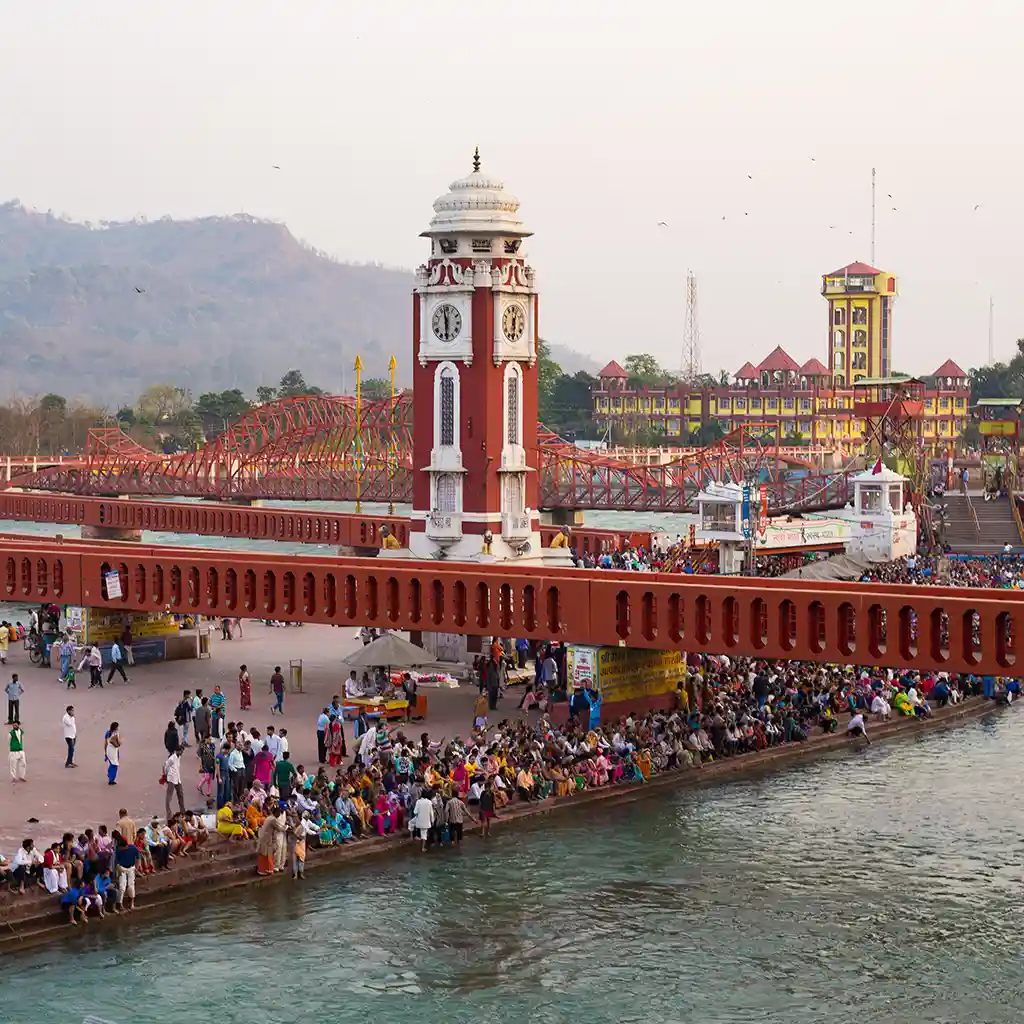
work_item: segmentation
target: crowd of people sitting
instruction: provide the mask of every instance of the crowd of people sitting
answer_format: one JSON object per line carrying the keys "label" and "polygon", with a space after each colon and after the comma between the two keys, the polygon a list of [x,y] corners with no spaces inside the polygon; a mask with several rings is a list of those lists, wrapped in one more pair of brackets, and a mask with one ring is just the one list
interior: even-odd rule
{"label": "crowd of people sitting", "polygon": [[862,582],[875,582],[899,584],[913,584],[1006,589],[1024,589],[1024,555],[1010,552],[996,554],[961,556],[951,555],[915,555],[872,566],[862,577]]}
{"label": "crowd of people sitting", "polygon": [[0,879],[8,883],[11,892],[22,895],[35,887],[57,896],[61,909],[67,911],[71,926],[84,921],[91,910],[97,917],[134,909],[136,876],[150,874],[167,867],[176,857],[188,857],[208,840],[209,834],[203,815],[192,812],[173,815],[163,824],[155,815],[147,825],[137,825],[123,808],[113,829],[101,824],[97,829],[87,828],[81,834],[67,833],[41,850],[32,837],[26,838],[10,861],[0,855]]}
{"label": "crowd of people sitting", "polygon": [[[331,743],[320,746],[321,763],[314,772],[292,763],[287,749],[238,723],[228,723],[221,751],[245,750],[240,771],[228,756],[209,767],[218,787],[203,813],[184,811],[139,827],[123,808],[114,827],[67,834],[41,851],[28,837],[9,864],[0,857],[0,872],[15,893],[37,886],[56,896],[72,922],[134,907],[136,875],[167,869],[178,857],[189,857],[215,833],[232,841],[256,843],[257,871],[264,875],[290,870],[294,878],[303,878],[307,847],[329,848],[381,836],[411,834],[423,850],[462,842],[464,823],[476,819],[487,836],[492,819],[512,803],[530,803],[619,783],[644,783],[661,772],[698,768],[710,762],[841,731],[865,743],[870,723],[896,716],[928,718],[937,708],[972,695],[1001,696],[997,679],[932,672],[909,672],[692,654],[669,708],[644,714],[631,713],[603,725],[588,702],[571,698],[569,722],[559,727],[546,709],[489,725],[486,715],[476,714],[465,736],[433,743],[427,733],[413,738],[381,721],[360,720],[352,762],[343,738],[336,753]],[[558,671],[545,663],[555,660],[551,650],[542,651],[536,693],[543,694]],[[1009,679],[1001,695],[1011,700],[1019,684]]]}

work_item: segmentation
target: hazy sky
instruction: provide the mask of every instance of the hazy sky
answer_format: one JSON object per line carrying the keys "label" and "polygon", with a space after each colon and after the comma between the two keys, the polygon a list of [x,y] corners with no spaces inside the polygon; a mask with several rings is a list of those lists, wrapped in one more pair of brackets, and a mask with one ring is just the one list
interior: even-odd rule
{"label": "hazy sky", "polygon": [[184,0],[162,5],[117,0],[0,0],[0,197],[90,220],[237,212],[284,220],[296,235],[344,259],[413,267],[427,257],[423,231],[435,197],[468,169],[477,142],[487,170],[502,176],[536,235],[527,246],[540,281],[542,334],[603,360],[649,350],[671,368],[679,368],[687,267],[698,275],[704,368],[736,367],[782,343],[797,359],[825,358],[827,326],[819,275],[870,255],[870,168],[878,167],[877,266],[899,273],[901,295],[895,310],[894,369],[924,374],[949,354],[967,367],[986,361],[989,294],[996,299],[996,358],[1007,358],[1024,332],[1022,154],[1024,5],[1006,0],[973,4],[912,0],[870,4],[778,1],[520,0],[514,4]]}

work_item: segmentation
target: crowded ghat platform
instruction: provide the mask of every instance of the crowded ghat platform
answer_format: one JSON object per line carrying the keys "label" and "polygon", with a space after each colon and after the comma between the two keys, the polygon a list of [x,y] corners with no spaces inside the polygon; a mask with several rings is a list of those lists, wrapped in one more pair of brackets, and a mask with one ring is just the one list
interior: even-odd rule
{"label": "crowded ghat platform", "polygon": [[[1012,702],[1019,689],[1018,680],[928,672],[897,673],[871,667],[690,655],[662,707],[602,718],[599,694],[572,685],[567,647],[544,645],[534,650],[496,640],[475,664],[469,694],[459,694],[464,724],[455,735],[432,737],[424,723],[388,721],[357,704],[349,736],[345,729],[346,699],[336,695],[316,717],[316,759],[294,757],[287,728],[256,727],[230,712],[229,699],[219,685],[210,699],[187,692],[172,706],[163,739],[165,758],[149,760],[165,795],[165,814],[134,818],[125,807],[56,835],[39,837],[30,831],[0,859],[5,905],[39,901],[77,929],[94,917],[130,912],[177,869],[223,855],[248,858],[250,874],[303,880],[307,861],[328,849],[377,842],[406,845],[432,857],[458,850],[469,828],[488,840],[493,822],[527,809],[570,804],[587,793],[645,787],[660,777],[698,773],[723,762],[752,764],[766,752],[836,737],[858,751],[868,745],[875,730],[889,721],[926,722],[942,709],[965,701]],[[418,701],[411,675],[377,675],[380,701],[402,695],[411,718]],[[1019,581],[1022,566],[1008,562],[972,568],[963,579],[968,586],[1009,574]],[[15,749],[22,726],[10,723],[12,786],[18,787],[23,752]],[[239,673],[239,703],[251,723],[251,682],[245,665]],[[271,716],[283,709],[280,682],[270,678]],[[924,563],[886,569],[905,577],[929,571]],[[509,675],[525,677],[525,686],[508,686]]]}

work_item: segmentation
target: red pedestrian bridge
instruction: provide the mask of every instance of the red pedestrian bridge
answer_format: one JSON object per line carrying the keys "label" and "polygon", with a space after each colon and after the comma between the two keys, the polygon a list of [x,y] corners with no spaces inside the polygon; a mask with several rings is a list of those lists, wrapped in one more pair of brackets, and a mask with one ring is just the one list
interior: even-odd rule
{"label": "red pedestrian bridge", "polygon": [[[314,623],[448,632],[735,655],[1003,675],[1017,675],[1016,642],[1024,609],[1024,595],[1017,591],[618,572],[376,559],[302,556],[145,546],[138,543],[36,539],[0,535],[0,573],[6,601],[66,603],[96,608],[273,618]],[[121,586],[107,589],[112,572]]]}

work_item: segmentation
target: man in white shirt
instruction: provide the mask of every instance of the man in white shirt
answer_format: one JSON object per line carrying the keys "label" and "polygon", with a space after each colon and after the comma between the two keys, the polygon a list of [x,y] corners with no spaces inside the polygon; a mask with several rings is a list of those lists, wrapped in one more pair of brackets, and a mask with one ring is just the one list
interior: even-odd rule
{"label": "man in white shirt", "polygon": [[859,712],[852,716],[847,727],[847,735],[853,738],[862,737],[869,744],[871,744],[866,732],[864,717],[862,713]]}
{"label": "man in white shirt", "polygon": [[282,752],[282,745],[281,738],[276,734],[273,726],[268,726],[264,742],[264,748],[274,757],[275,762],[281,758]]}
{"label": "man in white shirt", "polygon": [[433,822],[433,806],[430,798],[424,792],[416,802],[410,822],[410,828],[415,836],[421,839],[421,852],[425,852],[427,848],[427,841]]}
{"label": "man in white shirt", "polygon": [[889,703],[881,693],[876,693],[872,700],[871,713],[883,721],[888,721],[891,714],[891,709]]}
{"label": "man in white shirt", "polygon": [[357,677],[357,674],[353,669],[345,683],[345,692],[347,697],[353,698],[362,696],[362,689]]}
{"label": "man in white shirt", "polygon": [[181,771],[181,755],[183,748],[179,747],[176,751],[169,754],[164,763],[163,772],[165,779],[165,805],[166,819],[170,822],[172,794],[176,794],[180,813],[184,814],[186,810],[184,801]]}
{"label": "man in white shirt", "polygon": [[77,726],[74,714],[74,706],[68,705],[63,718],[63,734],[67,747],[67,753],[65,767],[76,767],[74,761],[75,747],[77,735]]}
{"label": "man in white shirt", "polygon": [[33,869],[42,864],[43,858],[39,851],[35,849],[33,839],[25,839],[12,860],[12,879],[19,887],[18,892],[23,895],[25,891],[25,883]]}
{"label": "man in white shirt", "polygon": [[235,743],[229,752],[228,761],[232,798],[235,803],[242,801],[245,788],[245,761],[242,749]]}

